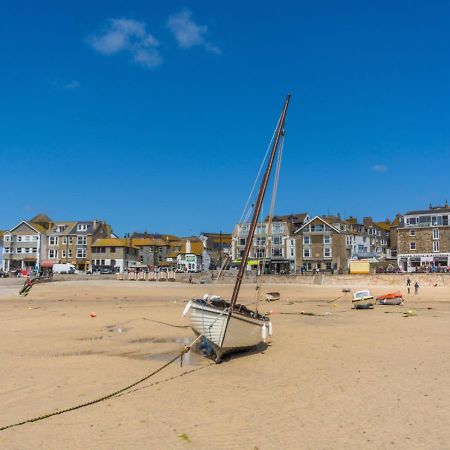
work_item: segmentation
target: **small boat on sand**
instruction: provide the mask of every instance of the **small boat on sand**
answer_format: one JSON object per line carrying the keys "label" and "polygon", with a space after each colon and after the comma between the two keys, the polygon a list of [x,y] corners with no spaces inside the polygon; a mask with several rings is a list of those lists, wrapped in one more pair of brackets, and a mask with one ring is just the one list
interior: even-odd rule
{"label": "small boat on sand", "polygon": [[402,295],[400,291],[396,291],[396,292],[389,293],[376,297],[377,303],[380,305],[402,305],[403,303],[403,299]]}
{"label": "small boat on sand", "polygon": [[353,309],[372,309],[374,306],[375,301],[369,290],[362,290],[353,293],[352,306]]}
{"label": "small boat on sand", "polygon": [[276,301],[280,300],[280,293],[278,292],[267,292],[265,296],[265,300],[268,302]]}

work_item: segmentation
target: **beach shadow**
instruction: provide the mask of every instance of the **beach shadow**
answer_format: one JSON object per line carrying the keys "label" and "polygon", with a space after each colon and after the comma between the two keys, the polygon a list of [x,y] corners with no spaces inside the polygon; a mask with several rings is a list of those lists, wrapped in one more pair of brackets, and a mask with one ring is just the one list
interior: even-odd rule
{"label": "beach shadow", "polygon": [[238,351],[228,354],[223,356],[222,361],[223,362],[227,362],[232,360],[250,356],[258,354],[263,354],[269,347],[270,346],[266,343],[261,342],[261,343],[254,347],[250,349]]}

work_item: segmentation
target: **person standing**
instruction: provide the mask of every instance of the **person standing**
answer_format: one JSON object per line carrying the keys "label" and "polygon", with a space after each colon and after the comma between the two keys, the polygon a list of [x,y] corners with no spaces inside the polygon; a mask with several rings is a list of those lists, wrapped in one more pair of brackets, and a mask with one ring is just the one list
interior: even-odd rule
{"label": "person standing", "polygon": [[415,290],[415,294],[418,294],[419,288],[419,283],[416,281],[414,285]]}

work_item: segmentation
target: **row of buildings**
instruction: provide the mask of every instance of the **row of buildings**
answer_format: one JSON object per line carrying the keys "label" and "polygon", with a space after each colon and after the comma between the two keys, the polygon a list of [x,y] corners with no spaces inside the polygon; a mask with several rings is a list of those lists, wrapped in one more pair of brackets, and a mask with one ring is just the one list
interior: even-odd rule
{"label": "row of buildings", "polygon": [[198,237],[194,236],[185,238],[171,235],[161,235],[137,234],[124,238],[117,237],[113,232],[111,226],[101,220],[81,221],[54,221],[44,214],[39,214],[31,219],[22,221],[11,229],[0,234],[0,266],[4,271],[25,270],[29,272],[42,268],[51,267],[55,264],[72,264],[76,269],[84,272],[107,269],[122,272],[131,268],[171,268],[185,271],[197,272],[205,270],[220,263],[224,255],[230,253],[231,235],[210,233],[203,233]]}
{"label": "row of buildings", "polygon": [[[273,273],[290,273],[318,271],[347,272],[351,260],[365,259],[405,272],[419,270],[439,270],[450,267],[450,208],[447,201],[444,206],[430,206],[426,209],[399,214],[392,220],[378,222],[367,216],[360,222],[354,217],[343,218],[339,216],[315,216],[305,213],[277,216],[258,223],[251,247],[248,269],[264,267],[266,271]],[[84,221],[54,221],[42,213],[27,221],[22,221],[11,229],[0,234],[0,266],[6,271],[19,269],[32,271],[37,267],[50,267],[56,263],[71,263],[80,271],[92,271],[103,268],[121,271],[134,267],[167,268],[196,272],[219,267],[226,256],[231,256],[231,266],[239,265],[247,242],[250,223],[240,223],[235,226],[232,235],[219,233],[202,233],[198,236],[184,237],[156,234],[134,234],[125,238],[118,238],[107,223],[98,220]]]}
{"label": "row of buildings", "polygon": [[[450,209],[447,201],[444,206],[430,206],[426,209],[408,212],[403,215],[397,214],[394,219],[378,222],[369,217],[364,217],[361,223],[354,216],[345,219],[338,216],[311,216],[305,213],[274,217],[258,223],[250,252],[250,265],[265,267],[265,271],[287,273],[303,271],[329,271],[347,272],[351,260],[365,259],[382,266],[405,272],[420,270],[442,270],[450,268],[450,228],[449,223]],[[249,223],[242,223],[235,226],[232,237],[232,255],[235,262],[240,260],[247,240]]]}

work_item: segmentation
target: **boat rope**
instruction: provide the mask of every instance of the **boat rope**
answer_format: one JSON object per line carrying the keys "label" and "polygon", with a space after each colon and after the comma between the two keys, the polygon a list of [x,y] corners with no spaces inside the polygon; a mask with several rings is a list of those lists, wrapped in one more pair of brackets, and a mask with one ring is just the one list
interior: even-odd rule
{"label": "boat rope", "polygon": [[327,303],[333,303],[341,299],[342,298],[346,297],[348,293],[344,293],[344,294],[337,297],[331,300],[327,300]]}
{"label": "boat rope", "polygon": [[[276,202],[276,198],[280,172],[283,152],[284,140],[284,132],[281,137],[274,178],[272,192],[271,200],[268,218],[266,237],[262,262],[259,269],[260,270],[259,277],[257,271],[256,278],[255,307],[255,310],[258,311],[258,306],[260,302],[260,295],[261,287],[265,273],[266,262],[268,258],[269,250],[269,241],[272,242],[272,226],[273,218]],[[260,221],[262,221],[264,217],[260,217]]]}
{"label": "boat rope", "polygon": [[[251,190],[240,217],[239,224],[246,223],[252,208],[249,208],[249,205],[255,189],[263,168],[266,160],[268,156],[271,146],[276,134],[277,128],[278,130],[279,121],[278,121],[268,146],[264,157],[259,168],[257,175],[252,186]],[[248,212],[247,211],[248,208]]]}
{"label": "boat rope", "polygon": [[191,348],[204,335],[200,334],[187,346],[183,350],[157,369],[146,375],[140,379],[126,386],[111,393],[90,401],[86,402],[60,410],[38,416],[25,420],[4,426],[0,427],[0,431],[3,431],[12,428],[39,421],[89,406],[93,405],[117,396],[149,379],[157,374],[179,359],[180,359],[182,364],[184,354],[188,353]]}
{"label": "boat rope", "polygon": [[177,328],[190,328],[190,326],[188,325],[176,325],[165,322],[152,319],[144,317],[141,319],[145,320],[160,324],[161,324],[172,327]]}

